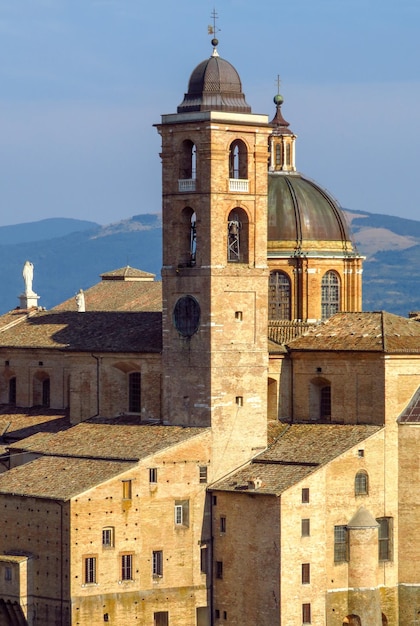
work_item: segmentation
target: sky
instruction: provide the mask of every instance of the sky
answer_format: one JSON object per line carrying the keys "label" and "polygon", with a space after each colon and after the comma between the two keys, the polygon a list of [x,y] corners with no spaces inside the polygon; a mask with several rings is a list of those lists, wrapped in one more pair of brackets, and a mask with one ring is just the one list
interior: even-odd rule
{"label": "sky", "polygon": [[253,112],[274,115],[273,97],[277,92],[277,75],[284,100],[282,113],[298,137],[296,149],[297,169],[326,188],[344,207],[420,220],[419,164],[420,160],[420,0],[259,0],[218,0],[157,0],[0,0],[0,226],[57,217],[70,217],[108,224],[142,213],[161,211],[160,139],[153,124],[159,123],[161,114],[174,113],[184,96],[192,70],[212,52],[207,26],[212,23],[211,14],[216,10],[220,56],[234,65],[241,78],[244,92]]}

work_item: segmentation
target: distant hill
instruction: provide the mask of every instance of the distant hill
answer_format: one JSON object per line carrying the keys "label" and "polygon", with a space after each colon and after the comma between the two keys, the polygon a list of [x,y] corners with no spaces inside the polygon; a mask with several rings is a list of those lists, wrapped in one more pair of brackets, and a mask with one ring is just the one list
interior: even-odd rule
{"label": "distant hill", "polygon": [[386,310],[406,317],[410,311],[420,311],[420,222],[386,215],[346,210],[356,244],[360,253],[366,256],[363,277],[363,310]]}
{"label": "distant hill", "polygon": [[52,218],[39,221],[0,227],[0,245],[7,244],[14,244],[37,241],[47,240],[68,235],[74,233],[101,227],[94,222],[64,218]]}
{"label": "distant hill", "polygon": [[[0,227],[0,314],[19,305],[18,297],[23,289],[22,269],[26,259],[34,263],[35,268],[33,288],[40,296],[39,305],[50,308],[72,296],[81,288],[85,289],[99,281],[102,273],[128,265],[153,273],[160,279],[162,248],[161,216],[156,214],[146,214],[135,216],[107,226],[101,226],[92,222],[62,218],[4,227]],[[365,256],[363,280],[363,310],[385,310],[405,316],[411,311],[420,309],[420,221],[350,210],[345,209],[359,252]]]}

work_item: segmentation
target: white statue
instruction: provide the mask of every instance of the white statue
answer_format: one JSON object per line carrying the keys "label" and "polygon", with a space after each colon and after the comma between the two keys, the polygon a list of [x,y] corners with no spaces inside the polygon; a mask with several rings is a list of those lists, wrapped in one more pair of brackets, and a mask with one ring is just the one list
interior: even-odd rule
{"label": "white statue", "polygon": [[32,289],[34,264],[27,260],[24,265],[22,274],[23,276],[25,287],[25,292],[24,290],[25,295],[35,295]]}
{"label": "white statue", "polygon": [[76,294],[75,298],[78,312],[85,312],[85,298],[84,294],[83,289],[80,289],[78,293]]}

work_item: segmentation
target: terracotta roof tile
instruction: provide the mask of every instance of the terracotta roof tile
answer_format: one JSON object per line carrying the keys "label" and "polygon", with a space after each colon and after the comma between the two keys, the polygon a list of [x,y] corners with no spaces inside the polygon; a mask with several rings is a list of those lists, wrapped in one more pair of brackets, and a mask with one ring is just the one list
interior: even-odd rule
{"label": "terracotta roof tile", "polygon": [[316,470],[367,438],[379,431],[382,427],[376,426],[307,424],[301,425],[283,425],[279,435],[270,446],[247,466],[211,486],[211,489],[227,491],[244,492],[249,492],[248,482],[257,479],[261,480],[261,485],[254,493],[279,495],[283,491],[297,483]]}
{"label": "terracotta roof tile", "polygon": [[16,326],[0,330],[0,347],[15,348],[56,348],[67,351],[94,352],[138,352],[159,353],[161,349],[161,312],[127,312],[101,311],[80,313],[76,312],[52,310],[53,311],[40,311],[30,317],[22,318],[20,323]]}
{"label": "terracotta roof tile", "polygon": [[130,426],[88,423],[84,422],[64,431],[48,437],[42,432],[10,446],[10,451],[27,451],[47,455],[118,460],[135,461],[187,440],[203,433],[207,429],[190,427],[154,425],[142,425]]}
{"label": "terracotta roof tile", "polygon": [[68,416],[63,412],[51,409],[39,408],[34,408],[22,409],[16,408],[12,409],[7,405],[3,405],[0,409],[0,436],[3,441],[9,442],[28,437],[39,431],[50,433],[55,433],[70,427],[70,421]]}
{"label": "terracotta roof tile", "polygon": [[133,463],[86,459],[47,457],[42,457],[33,461],[14,468],[0,475],[0,493],[23,496],[40,497],[49,499],[65,501],[103,482],[115,477],[133,467]]}
{"label": "terracotta roof tile", "polygon": [[[162,283],[153,281],[124,279],[111,279],[107,278],[90,288],[84,291],[86,312],[99,311],[133,311],[137,312],[144,311],[158,312],[162,310]],[[53,311],[77,311],[77,305],[74,297],[73,297],[54,307]],[[113,273],[110,273],[103,276],[108,276]]]}
{"label": "terracotta roof tile", "polygon": [[289,342],[287,347],[291,350],[312,350],[371,351],[391,353],[420,353],[420,323],[414,319],[405,318],[386,312],[357,312],[353,313],[343,312],[335,315],[326,321],[313,327],[305,334]]}

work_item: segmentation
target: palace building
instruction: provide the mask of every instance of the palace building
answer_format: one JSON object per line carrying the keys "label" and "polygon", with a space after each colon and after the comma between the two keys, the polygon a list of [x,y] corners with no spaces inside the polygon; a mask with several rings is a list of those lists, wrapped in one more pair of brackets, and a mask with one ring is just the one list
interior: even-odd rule
{"label": "palace building", "polygon": [[169,626],[249,625],[276,626],[413,626],[420,623],[420,557],[416,539],[420,530],[419,466],[420,420],[420,322],[383,312],[362,312],[362,259],[354,246],[344,213],[330,193],[296,170],[296,138],[282,114],[283,97],[275,95],[275,117],[253,113],[244,95],[238,71],[218,54],[216,38],[211,56],[193,70],[183,100],[174,113],[163,115],[156,127],[161,138],[163,251],[161,284],[153,275],[128,267],[102,274],[100,283],[85,292],[83,308],[71,299],[46,312],[28,302],[0,317],[0,623],[21,626],[90,626],[94,624]]}

